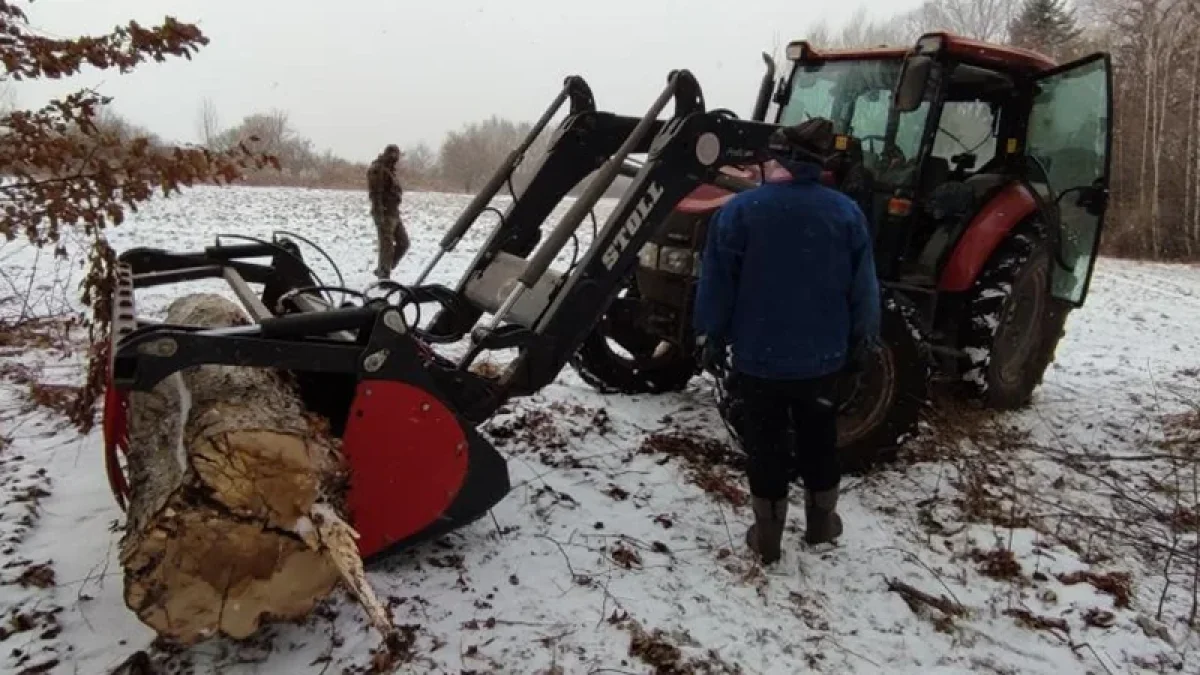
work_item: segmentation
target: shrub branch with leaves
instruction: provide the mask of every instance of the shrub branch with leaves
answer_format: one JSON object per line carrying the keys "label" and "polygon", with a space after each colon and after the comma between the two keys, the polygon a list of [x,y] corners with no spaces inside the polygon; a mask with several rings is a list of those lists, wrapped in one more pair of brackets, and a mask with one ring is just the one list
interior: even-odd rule
{"label": "shrub branch with leaves", "polygon": [[[56,254],[66,256],[61,240],[62,228],[76,228],[91,240],[87,273],[81,286],[83,302],[90,308],[89,333],[91,344],[87,383],[75,407],[74,420],[84,431],[93,425],[95,402],[104,390],[107,369],[109,320],[116,256],[103,237],[103,228],[122,224],[126,213],[158,194],[169,196],[195,184],[236,182],[246,171],[280,167],[275,157],[251,149],[254,138],[219,152],[196,146],[163,147],[144,137],[126,138],[96,125],[98,113],[111,100],[92,90],[85,89],[50,102],[38,110],[15,110],[0,117],[0,232],[8,242],[22,235],[36,246],[54,245]],[[188,58],[209,41],[196,26],[168,17],[158,26],[144,27],[133,20],[105,35],[59,39],[42,36],[29,24],[26,13],[14,1],[0,0],[0,82],[75,76],[85,67],[129,73],[143,63],[175,57]]]}

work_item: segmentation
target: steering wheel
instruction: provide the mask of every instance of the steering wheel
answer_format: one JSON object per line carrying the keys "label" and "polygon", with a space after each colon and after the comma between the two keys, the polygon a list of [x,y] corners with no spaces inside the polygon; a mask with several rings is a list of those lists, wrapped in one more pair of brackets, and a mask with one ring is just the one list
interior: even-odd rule
{"label": "steering wheel", "polygon": [[721,116],[728,117],[735,120],[740,119],[738,115],[730,109],[726,108],[716,108],[709,111],[710,113],[715,114]]}

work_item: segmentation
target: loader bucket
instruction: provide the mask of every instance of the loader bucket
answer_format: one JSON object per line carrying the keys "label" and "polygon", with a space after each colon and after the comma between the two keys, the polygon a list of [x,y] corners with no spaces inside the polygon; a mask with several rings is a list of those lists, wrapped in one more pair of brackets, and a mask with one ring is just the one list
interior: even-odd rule
{"label": "loader bucket", "polygon": [[[293,373],[306,408],[328,420],[331,434],[342,439],[342,452],[349,470],[346,503],[350,523],[358,533],[359,553],[367,563],[476,521],[508,493],[510,483],[505,459],[459,413],[456,392],[446,388],[462,382],[463,376],[442,377],[437,374],[446,364],[405,324],[401,310],[380,300],[338,308],[311,290],[318,287],[290,240],[249,245],[214,246],[195,253],[172,253],[156,249],[132,249],[119,257],[118,287],[115,293],[109,379],[103,422],[106,473],[119,506],[125,508],[129,490],[119,459],[128,444],[126,429],[131,391],[149,391],[171,374],[205,364],[284,370]],[[223,278],[254,320],[250,326],[218,328],[151,323],[136,316],[134,289],[204,278]],[[242,259],[271,256],[271,265],[260,265]],[[255,294],[249,284],[263,284],[262,295]]]}

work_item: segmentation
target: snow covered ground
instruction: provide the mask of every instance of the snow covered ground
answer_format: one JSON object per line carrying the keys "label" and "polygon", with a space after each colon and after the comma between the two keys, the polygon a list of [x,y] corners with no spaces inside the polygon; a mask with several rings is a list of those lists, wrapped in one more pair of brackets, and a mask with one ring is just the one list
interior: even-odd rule
{"label": "snow covered ground", "polygon": [[[750,516],[741,479],[722,462],[726,433],[715,414],[709,382],[699,378],[682,394],[656,397],[600,396],[567,369],[554,384],[485,427],[507,458],[515,487],[489,518],[370,570],[370,580],[401,623],[416,626],[415,656],[404,672],[587,673],[1066,673],[1200,672],[1196,633],[1191,628],[1199,569],[1196,441],[1169,416],[1195,410],[1200,356],[1200,269],[1101,260],[1087,307],[1073,315],[1057,359],[1031,408],[1013,415],[931,410],[925,434],[900,463],[844,484],[845,533],[836,549],[802,550],[798,514],[787,537],[788,557],[779,569],[763,570],[745,557],[741,538]],[[116,553],[123,519],[104,481],[99,431],[80,437],[52,407],[80,379],[81,357],[14,339],[0,348],[0,673],[107,673],[140,650],[163,672],[280,673],[365,672],[378,640],[355,605],[341,595],[303,625],[273,626],[245,645],[214,641],[178,655],[152,648],[153,635],[125,608]],[[278,229],[294,231],[326,247],[354,288],[371,281],[374,234],[362,194],[280,189],[200,189],[150,205],[110,234],[114,247],[199,248],[220,232],[263,237]],[[15,241],[0,247],[0,298],[27,291],[31,300],[0,303],[3,315],[59,313],[72,300],[82,270]],[[393,278],[411,281],[467,200],[466,196],[407,194],[403,212],[415,246]],[[431,279],[452,282],[486,232],[480,227]],[[142,312],[161,311],[181,287],[139,294]],[[327,264],[305,251],[327,284],[336,282]]]}

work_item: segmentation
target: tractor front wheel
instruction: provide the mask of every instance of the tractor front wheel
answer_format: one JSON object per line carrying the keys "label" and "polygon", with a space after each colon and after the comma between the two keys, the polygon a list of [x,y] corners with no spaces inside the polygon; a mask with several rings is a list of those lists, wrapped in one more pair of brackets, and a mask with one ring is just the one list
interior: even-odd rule
{"label": "tractor front wheel", "polygon": [[962,331],[962,347],[969,362],[962,376],[969,396],[990,409],[1016,409],[1027,405],[1052,360],[1065,324],[1067,309],[1050,294],[1052,255],[1047,241],[1036,232],[1022,229],[1007,239],[990,259],[972,289]]}
{"label": "tractor front wheel", "polygon": [[639,394],[659,394],[683,390],[699,369],[699,364],[692,351],[653,336],[638,321],[641,299],[634,281],[613,302],[572,358],[570,364],[583,380],[601,393],[634,395]]}

